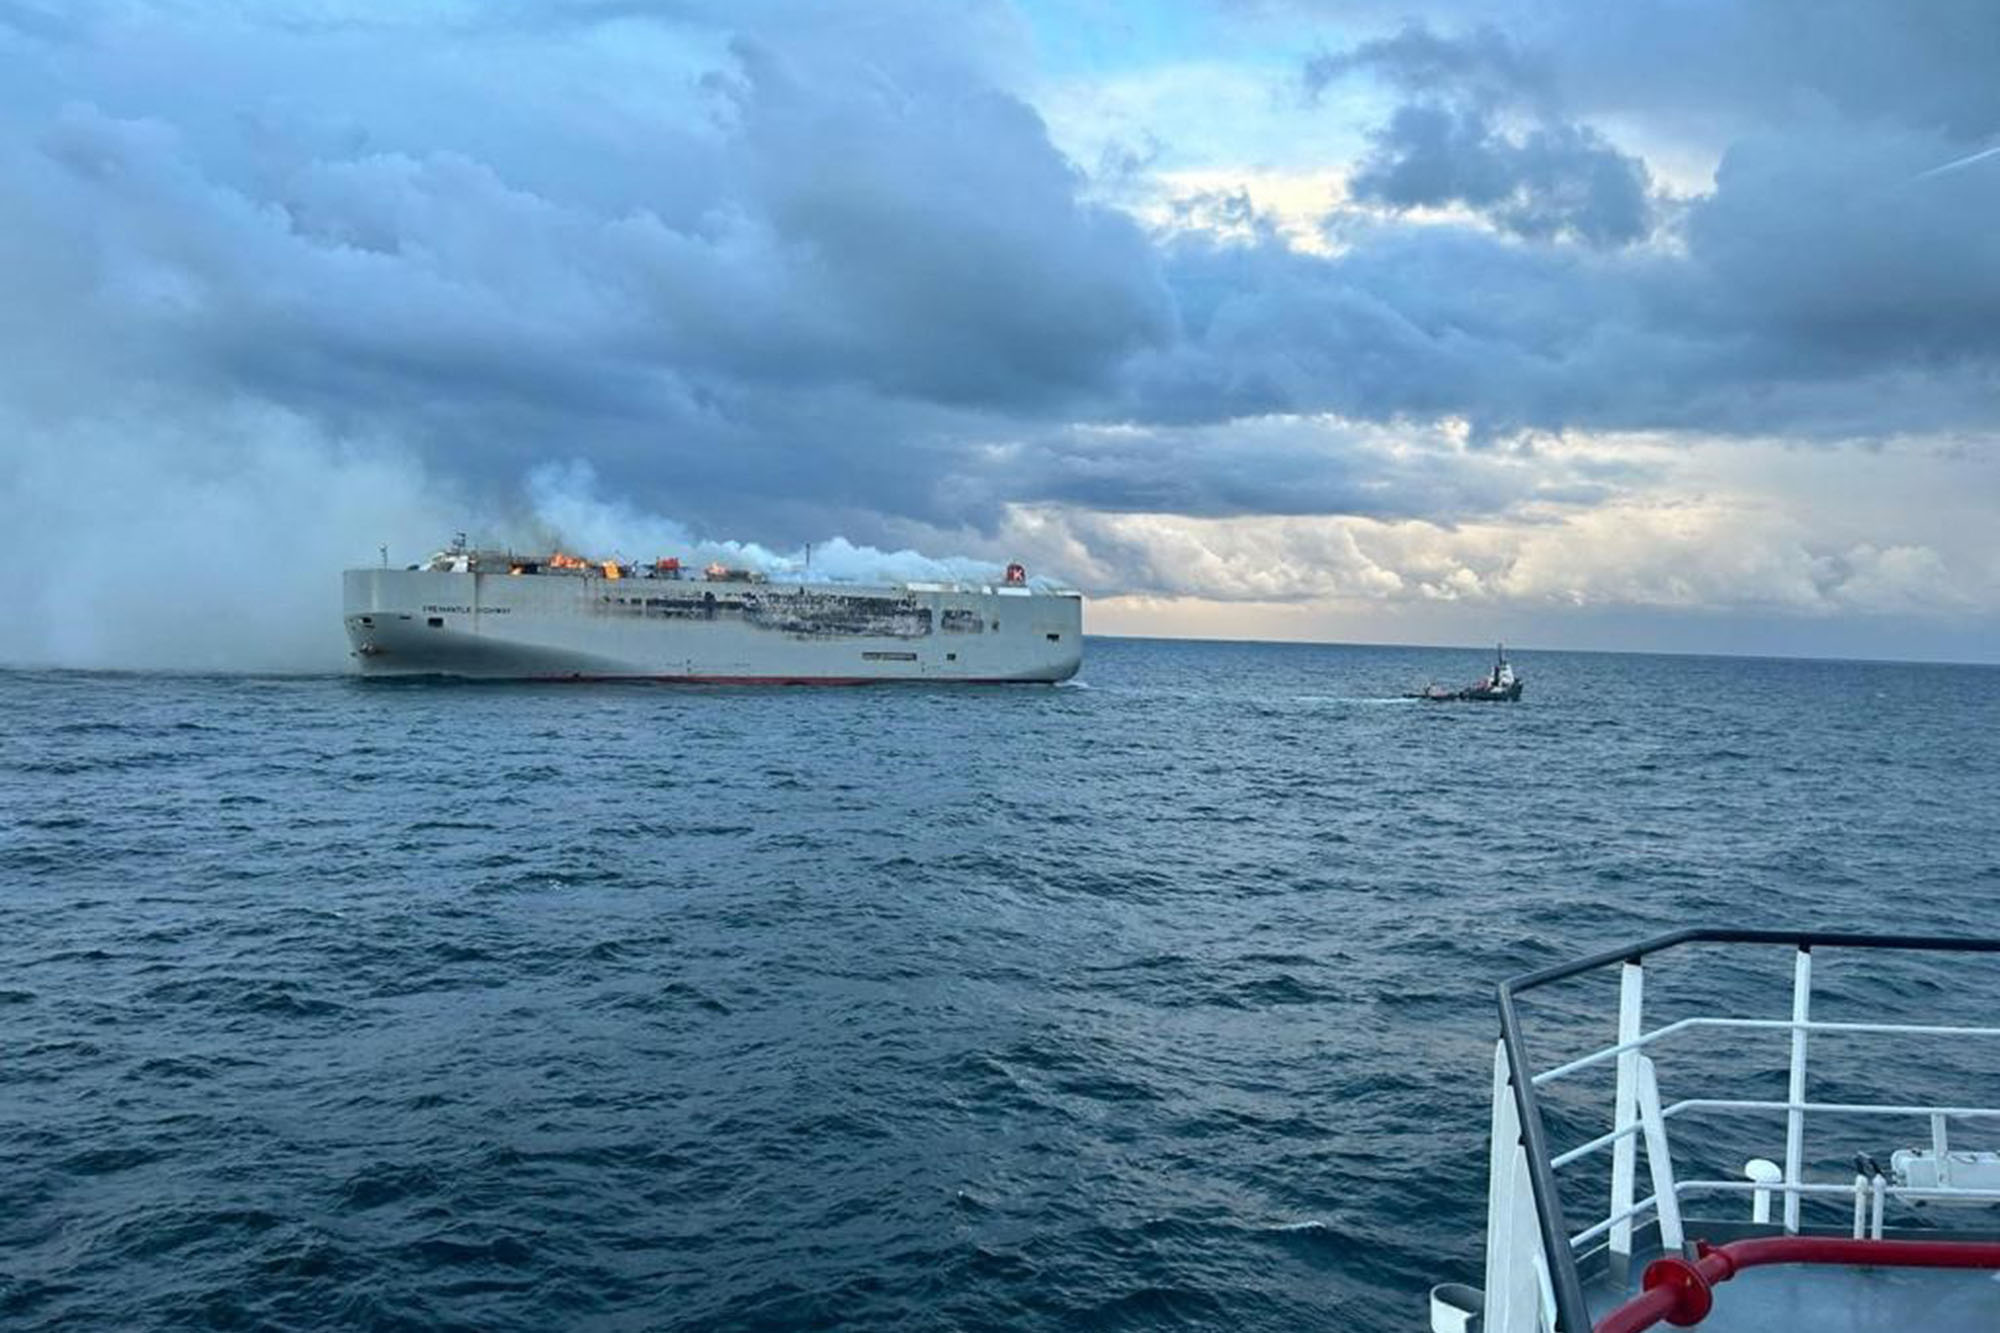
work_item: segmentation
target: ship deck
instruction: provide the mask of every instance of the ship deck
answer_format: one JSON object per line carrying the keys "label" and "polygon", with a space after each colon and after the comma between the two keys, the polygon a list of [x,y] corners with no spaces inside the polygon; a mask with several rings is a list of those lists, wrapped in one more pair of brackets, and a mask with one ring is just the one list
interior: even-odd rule
{"label": "ship deck", "polygon": [[[1790,1329],[1815,1333],[1975,1333],[2000,1329],[2000,1275],[1986,1270],[1801,1265],[1752,1268],[1715,1287],[1713,1310],[1695,1326],[1702,1333],[1779,1333]],[[1585,1287],[1594,1323],[1639,1292],[1640,1263],[1622,1286],[1602,1279]]]}

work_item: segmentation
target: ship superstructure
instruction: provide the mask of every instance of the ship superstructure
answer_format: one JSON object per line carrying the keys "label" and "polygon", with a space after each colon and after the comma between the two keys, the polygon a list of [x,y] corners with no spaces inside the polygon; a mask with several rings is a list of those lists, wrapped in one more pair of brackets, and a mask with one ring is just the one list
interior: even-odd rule
{"label": "ship superstructure", "polygon": [[926,581],[868,584],[772,578],[757,572],[714,565],[695,572],[671,557],[646,564],[468,548],[461,540],[418,567],[349,569],[344,576],[344,623],[360,670],[367,675],[443,675],[505,679],[645,679],[694,683],[1053,682],[1073,677],[1081,664],[1081,595],[1073,591],[1031,585],[1018,563],[993,583]]}

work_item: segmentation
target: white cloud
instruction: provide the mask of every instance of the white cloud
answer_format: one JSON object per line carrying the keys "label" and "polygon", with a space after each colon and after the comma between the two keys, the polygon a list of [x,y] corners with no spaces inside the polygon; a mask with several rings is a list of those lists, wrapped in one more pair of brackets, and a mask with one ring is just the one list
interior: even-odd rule
{"label": "white cloud", "polygon": [[[1995,464],[1914,441],[1884,450],[1858,450],[1831,468],[1825,454],[1772,444],[1670,442],[1657,437],[1591,439],[1575,436],[1549,441],[1544,451],[1553,466],[1614,465],[1622,481],[1607,498],[1583,505],[1544,501],[1450,525],[1346,516],[1192,518],[1181,515],[1046,509],[1017,517],[1014,528],[1046,551],[1090,551],[1104,593],[1259,604],[1310,603],[1348,612],[1452,603],[1554,613],[1612,608],[1812,618],[1835,616],[2000,617],[2000,586],[1981,514],[1989,498]],[[1886,519],[1867,488],[1879,474],[1908,504]],[[1648,459],[1649,471],[1626,467],[1635,457]]]}
{"label": "white cloud", "polygon": [[1251,168],[1211,167],[1156,172],[1151,178],[1154,190],[1126,202],[1145,223],[1159,231],[1200,228],[1228,240],[1254,239],[1263,225],[1273,228],[1293,248],[1312,253],[1330,253],[1332,248],[1323,224],[1327,214],[1345,201],[1345,171],[1322,169],[1289,172]]}

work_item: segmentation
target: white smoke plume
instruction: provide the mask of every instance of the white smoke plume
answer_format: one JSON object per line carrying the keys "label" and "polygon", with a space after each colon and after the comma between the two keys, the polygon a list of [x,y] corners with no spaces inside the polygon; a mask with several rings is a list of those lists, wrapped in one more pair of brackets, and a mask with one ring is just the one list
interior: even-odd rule
{"label": "white smoke plume", "polygon": [[532,512],[527,533],[509,543],[524,549],[561,549],[591,557],[647,562],[670,555],[697,569],[711,563],[758,572],[777,579],[809,578],[837,582],[876,583],[915,580],[994,582],[1004,573],[1003,564],[961,556],[931,557],[909,549],[886,551],[836,536],[784,553],[753,542],[703,538],[675,520],[642,511],[632,505],[600,498],[595,470],[581,460],[535,468],[526,480],[526,494]]}
{"label": "white smoke plume", "polygon": [[299,417],[269,406],[239,405],[221,413],[160,417],[130,407],[107,415],[33,424],[0,412],[0,493],[32,502],[8,504],[12,571],[0,590],[0,665],[203,671],[291,672],[338,669],[347,655],[340,619],[339,569],[378,561],[384,543],[397,561],[413,560],[458,507],[438,481],[397,450],[332,439]]}

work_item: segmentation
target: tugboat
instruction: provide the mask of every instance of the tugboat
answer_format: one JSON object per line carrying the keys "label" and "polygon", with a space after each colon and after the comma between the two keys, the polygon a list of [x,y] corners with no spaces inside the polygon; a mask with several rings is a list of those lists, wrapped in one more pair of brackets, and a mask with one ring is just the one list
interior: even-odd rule
{"label": "tugboat", "polygon": [[1524,681],[1514,671],[1504,654],[1504,644],[1497,647],[1494,665],[1486,677],[1462,689],[1457,689],[1431,684],[1423,690],[1404,696],[1436,702],[1465,701],[1517,701],[1521,696]]}

